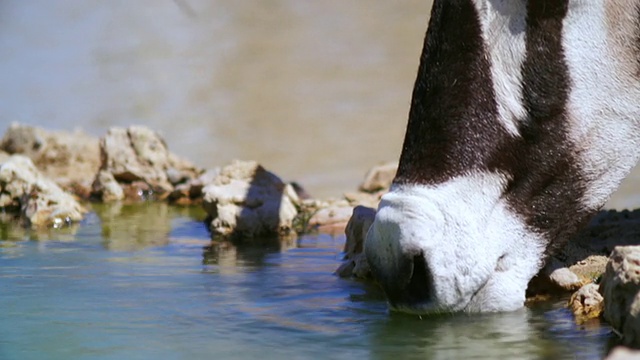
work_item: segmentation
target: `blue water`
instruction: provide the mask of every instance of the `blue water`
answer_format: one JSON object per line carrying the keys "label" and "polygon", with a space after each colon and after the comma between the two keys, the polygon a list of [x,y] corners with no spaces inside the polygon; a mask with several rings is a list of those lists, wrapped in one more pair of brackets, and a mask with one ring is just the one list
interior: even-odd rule
{"label": "blue water", "polygon": [[613,336],[606,325],[577,326],[562,302],[544,304],[507,314],[418,317],[388,313],[383,296],[373,284],[337,278],[332,273],[340,262],[344,236],[308,235],[284,241],[261,241],[259,245],[211,242],[199,211],[147,204],[120,207],[98,207],[77,227],[55,231],[36,232],[9,225],[0,226],[0,359],[413,359],[560,359],[564,358],[599,359],[603,357]]}

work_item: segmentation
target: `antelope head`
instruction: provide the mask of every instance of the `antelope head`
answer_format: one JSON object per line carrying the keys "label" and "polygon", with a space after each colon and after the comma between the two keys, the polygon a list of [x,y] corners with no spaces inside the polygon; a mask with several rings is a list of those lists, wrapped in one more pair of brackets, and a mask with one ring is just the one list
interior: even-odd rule
{"label": "antelope head", "polygon": [[543,265],[548,254],[576,233],[604,203],[636,162],[640,153],[640,59],[637,39],[640,32],[640,1],[566,0],[435,0],[418,70],[399,167],[390,192],[383,197],[365,242],[365,252],[375,278],[382,285],[392,309],[421,313],[448,311],[506,311],[523,307],[527,284]]}

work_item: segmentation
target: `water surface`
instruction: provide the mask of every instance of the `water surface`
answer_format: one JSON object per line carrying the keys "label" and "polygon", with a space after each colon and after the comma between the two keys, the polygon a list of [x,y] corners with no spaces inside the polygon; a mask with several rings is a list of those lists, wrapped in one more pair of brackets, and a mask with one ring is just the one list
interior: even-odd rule
{"label": "water surface", "polygon": [[201,218],[201,210],[173,208],[163,204],[142,204],[133,206],[99,206],[78,227],[38,233],[3,224],[0,231],[0,359],[248,359],[312,359],[323,358],[346,359],[560,359],[565,358],[600,359],[605,353],[612,334],[606,325],[577,326],[561,301],[503,314],[416,317],[389,313],[381,291],[373,284],[337,278],[332,273],[340,262],[344,237],[319,234],[281,240],[261,239],[257,245],[211,241]]}
{"label": "water surface", "polygon": [[[355,188],[370,165],[398,158],[431,1],[416,0],[384,1],[355,0],[295,1],[154,0],[91,2],[80,0],[1,0],[0,11],[0,132],[14,120],[58,130],[80,128],[99,137],[111,126],[148,125],[164,135],[171,149],[205,167],[222,165],[234,158],[257,160],[287,180],[297,180],[317,196],[337,195]],[[0,225],[0,359],[314,359],[319,358],[356,359],[600,359],[606,351],[611,331],[604,325],[576,326],[562,301],[505,314],[420,317],[389,314],[382,293],[372,284],[336,278],[332,273],[340,262],[344,236],[308,235],[281,241],[263,239],[257,245],[211,242],[199,211],[145,204],[134,206],[99,206],[77,227],[42,232],[28,231],[17,226]],[[609,204],[616,207],[639,206],[638,175],[630,178]]]}

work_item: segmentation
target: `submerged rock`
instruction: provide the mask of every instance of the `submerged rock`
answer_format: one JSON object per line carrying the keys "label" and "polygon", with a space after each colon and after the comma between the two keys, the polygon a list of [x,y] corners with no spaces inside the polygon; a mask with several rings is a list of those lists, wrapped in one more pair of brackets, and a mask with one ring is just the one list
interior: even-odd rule
{"label": "submerged rock", "polygon": [[591,283],[582,287],[572,295],[569,302],[569,306],[577,320],[578,323],[583,323],[591,319],[597,318],[602,314],[603,308],[603,298],[598,289],[598,284]]}
{"label": "submerged rock", "polygon": [[296,192],[291,185],[284,182],[274,174],[266,170],[255,161],[235,161],[230,165],[223,167],[212,183],[203,188],[203,205],[205,210],[211,218],[210,228],[213,235],[219,235],[242,238],[253,238],[261,236],[286,235],[294,230],[293,222],[297,214],[297,206],[300,202]]}
{"label": "submerged rock", "polygon": [[364,242],[369,228],[373,222],[376,214],[375,209],[362,206],[358,206],[353,209],[353,213],[345,229],[346,241],[344,249],[345,255],[345,260],[335,272],[342,277],[348,277],[369,278],[371,275],[370,269],[364,253]]}
{"label": "submerged rock", "polygon": [[[115,127],[110,129],[104,137],[100,139],[101,166],[100,171],[95,177],[92,187],[92,195],[104,201],[118,200],[121,192],[126,198],[137,199],[152,197],[162,199],[169,195],[177,185],[184,183],[200,175],[202,171],[188,161],[184,160],[169,152],[165,142],[157,133],[143,126],[132,126],[126,129]],[[112,175],[108,177],[105,172]],[[121,191],[116,189],[121,186]]]}
{"label": "submerged rock", "polygon": [[98,139],[85,134],[79,131],[71,132],[50,132],[40,128],[14,123],[8,128],[0,142],[0,149],[8,154],[21,154],[30,158],[35,166],[46,176],[50,178],[63,188],[85,198],[89,196],[92,180],[100,166],[100,153]]}
{"label": "submerged rock", "polygon": [[0,208],[4,211],[18,214],[28,224],[38,226],[51,226],[58,227],[73,222],[81,220],[86,210],[69,194],[60,188],[57,184],[40,173],[29,157],[21,155],[14,155],[0,165]]}
{"label": "submerged rock", "polygon": [[623,344],[636,347],[640,346],[640,246],[619,246],[614,248],[602,279],[599,290],[604,298],[604,319],[621,334]]}

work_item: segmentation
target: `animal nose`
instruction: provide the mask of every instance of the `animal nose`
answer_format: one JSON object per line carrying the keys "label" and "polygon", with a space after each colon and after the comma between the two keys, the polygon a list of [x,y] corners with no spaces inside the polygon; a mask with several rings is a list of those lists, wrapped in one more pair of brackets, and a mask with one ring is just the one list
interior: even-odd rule
{"label": "animal nose", "polygon": [[433,280],[424,256],[421,252],[413,256],[407,256],[402,258],[399,268],[406,270],[397,274],[397,279],[387,279],[391,281],[385,287],[385,292],[392,307],[410,307],[431,302],[433,297]]}

